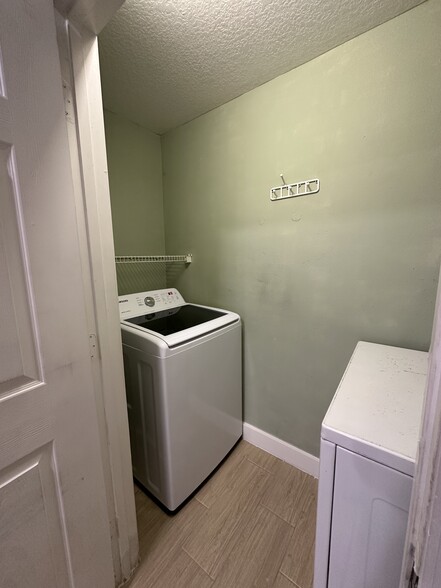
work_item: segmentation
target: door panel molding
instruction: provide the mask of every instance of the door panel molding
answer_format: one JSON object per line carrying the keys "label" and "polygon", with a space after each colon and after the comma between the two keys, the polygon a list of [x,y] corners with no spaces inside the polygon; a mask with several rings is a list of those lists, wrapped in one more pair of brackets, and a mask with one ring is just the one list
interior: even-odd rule
{"label": "door panel molding", "polygon": [[0,141],[0,295],[2,302],[0,309],[0,320],[2,327],[0,334],[1,363],[0,398],[22,391],[29,390],[43,382],[43,363],[41,355],[35,311],[24,225],[20,189],[13,145]]}
{"label": "door panel molding", "polygon": [[[52,580],[56,586],[68,586],[73,588],[74,584],[61,490],[59,482],[54,443],[50,442],[3,469],[0,473],[0,500],[2,507],[0,530],[0,542],[2,546],[0,558],[0,566],[2,570],[2,580],[7,586],[9,574],[11,582],[17,582],[17,567],[14,559],[17,552],[17,533],[21,526],[25,526],[28,539],[24,541],[20,534],[20,550],[27,561],[36,559],[31,565],[38,576],[45,575],[38,580]],[[43,565],[49,569],[41,570],[41,561],[35,557],[41,557],[43,553],[47,554]],[[46,532],[40,531],[46,524]],[[8,572],[8,560],[11,567]],[[38,539],[38,547],[34,544]],[[22,571],[28,575],[28,571]]]}

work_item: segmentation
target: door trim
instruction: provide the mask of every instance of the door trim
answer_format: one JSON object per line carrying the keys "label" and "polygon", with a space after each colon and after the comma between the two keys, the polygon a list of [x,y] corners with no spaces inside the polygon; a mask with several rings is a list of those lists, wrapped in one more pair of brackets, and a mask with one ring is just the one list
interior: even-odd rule
{"label": "door trim", "polygon": [[413,569],[419,577],[419,584],[428,588],[437,588],[439,584],[441,544],[441,453],[440,449],[441,437],[441,274],[440,272],[429,358],[429,367],[416,466],[401,576],[400,588],[409,588]]}
{"label": "door trim", "polygon": [[[103,467],[105,478],[114,565],[115,585],[121,585],[130,578],[138,562],[138,541],[126,403],[120,327],[112,225],[99,65],[97,34],[81,24],[77,16],[74,23],[69,19],[65,19],[66,44],[60,50],[69,61],[71,69],[71,86],[69,90],[73,100],[74,111],[69,113],[67,104],[66,117],[69,123],[75,125],[75,132],[69,132],[69,138],[73,171],[77,173],[77,217],[84,227],[82,240],[84,287],[89,292],[88,299],[89,330],[95,345],[91,355],[95,376],[95,402],[97,410]],[[121,2],[113,1],[115,11]]]}

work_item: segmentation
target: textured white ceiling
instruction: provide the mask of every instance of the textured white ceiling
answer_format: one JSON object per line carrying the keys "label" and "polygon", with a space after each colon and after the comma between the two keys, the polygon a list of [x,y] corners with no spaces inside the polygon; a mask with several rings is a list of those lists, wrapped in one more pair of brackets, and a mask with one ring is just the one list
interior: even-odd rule
{"label": "textured white ceiling", "polygon": [[127,0],[100,35],[100,53],[104,106],[158,133],[162,133],[188,121],[228,101],[421,3],[422,0]]}

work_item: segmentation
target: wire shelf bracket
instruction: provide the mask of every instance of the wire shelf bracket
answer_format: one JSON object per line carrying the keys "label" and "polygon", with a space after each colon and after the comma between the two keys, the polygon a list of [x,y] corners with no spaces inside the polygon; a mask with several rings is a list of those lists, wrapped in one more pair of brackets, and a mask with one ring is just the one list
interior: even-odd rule
{"label": "wire shelf bracket", "polygon": [[[320,189],[320,180],[316,178],[316,179],[307,180],[289,184],[284,183],[283,185],[277,186],[270,189],[270,200],[273,201],[309,195],[318,193]],[[282,181],[284,181],[283,176],[281,174]]]}
{"label": "wire shelf bracket", "polygon": [[192,254],[187,254],[183,255],[166,255],[144,256],[115,256],[115,264],[123,264],[146,263],[176,263],[176,262],[188,264],[192,263]]}

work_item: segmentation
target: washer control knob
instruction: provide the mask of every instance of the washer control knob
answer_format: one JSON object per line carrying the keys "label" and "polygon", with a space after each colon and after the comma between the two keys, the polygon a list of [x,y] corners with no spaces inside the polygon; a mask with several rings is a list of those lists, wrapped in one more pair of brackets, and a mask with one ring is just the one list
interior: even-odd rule
{"label": "washer control knob", "polygon": [[155,301],[154,298],[150,297],[146,297],[144,300],[146,306],[153,307],[155,305]]}

